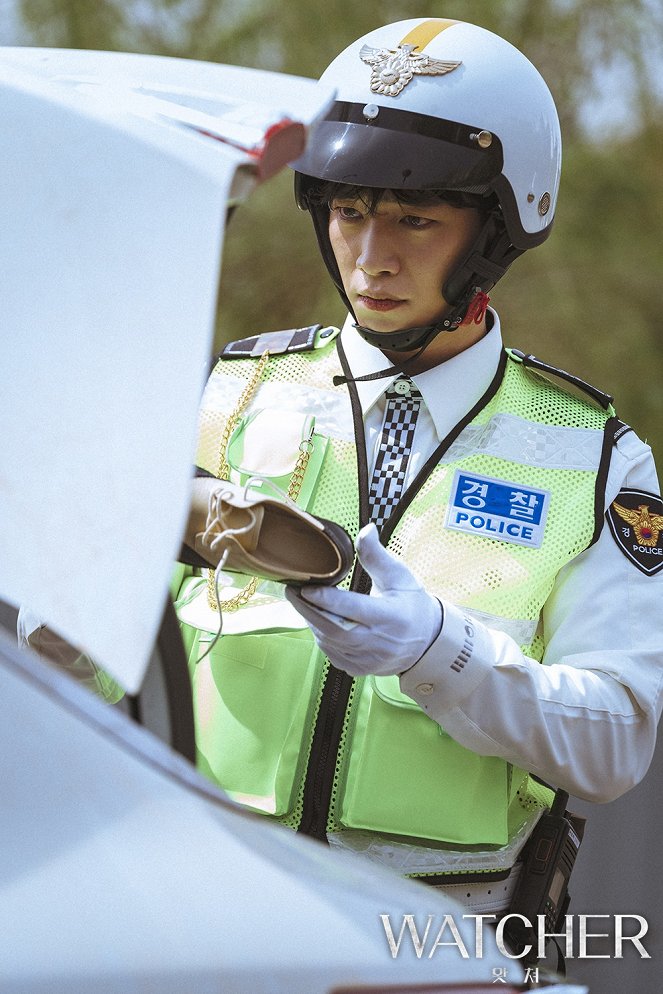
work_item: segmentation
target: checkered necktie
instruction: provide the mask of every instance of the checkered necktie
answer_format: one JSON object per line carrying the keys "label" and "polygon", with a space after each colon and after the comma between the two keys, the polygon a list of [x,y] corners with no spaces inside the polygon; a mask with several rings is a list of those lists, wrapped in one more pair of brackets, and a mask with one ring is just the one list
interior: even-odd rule
{"label": "checkered necktie", "polygon": [[369,490],[369,501],[371,509],[371,520],[380,528],[388,518],[393,508],[403,493],[407,468],[422,396],[417,388],[408,377],[402,375],[397,378],[387,390],[385,394],[387,400],[380,442]]}

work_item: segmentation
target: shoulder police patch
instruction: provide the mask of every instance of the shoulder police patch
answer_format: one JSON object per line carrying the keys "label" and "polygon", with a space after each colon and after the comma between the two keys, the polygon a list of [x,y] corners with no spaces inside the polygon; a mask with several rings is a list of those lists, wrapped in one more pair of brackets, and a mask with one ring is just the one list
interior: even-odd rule
{"label": "shoulder police patch", "polygon": [[663,502],[660,497],[643,491],[623,488],[608,509],[607,516],[609,527],[618,546],[624,554],[639,570],[648,575],[653,575],[663,568]]}

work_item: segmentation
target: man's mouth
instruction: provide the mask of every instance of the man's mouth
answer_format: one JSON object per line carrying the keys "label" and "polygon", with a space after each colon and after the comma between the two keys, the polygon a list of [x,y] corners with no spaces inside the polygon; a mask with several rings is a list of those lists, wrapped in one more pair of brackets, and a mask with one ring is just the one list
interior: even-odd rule
{"label": "man's mouth", "polygon": [[398,307],[405,302],[402,300],[386,297],[359,294],[357,297],[357,303],[369,310],[380,312],[390,311]]}

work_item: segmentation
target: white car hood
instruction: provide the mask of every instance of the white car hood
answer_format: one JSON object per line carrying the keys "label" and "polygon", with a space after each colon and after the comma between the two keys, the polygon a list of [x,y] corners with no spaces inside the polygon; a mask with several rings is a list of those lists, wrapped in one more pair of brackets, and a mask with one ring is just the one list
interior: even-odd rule
{"label": "white car hood", "polygon": [[330,100],[313,81],[224,66],[142,55],[30,49],[0,49],[0,116],[2,123],[0,166],[0,293],[3,383],[0,398],[0,599],[25,606],[87,652],[131,693],[140,687],[163,609],[169,578],[187,517],[190,471],[194,459],[197,407],[209,364],[226,207],[301,151],[303,132]]}
{"label": "white car hood", "polygon": [[[233,807],[187,763],[125,717],[38,660],[6,651],[0,632],[0,695],[5,709],[0,734],[4,813],[0,822],[0,987],[15,994],[134,994],[213,994],[329,994],[335,987],[374,984],[373,991],[400,984],[491,982],[492,969],[505,963],[512,983],[522,978],[521,965],[500,955],[490,928],[485,928],[482,955],[475,955],[474,922],[463,919],[464,908],[447,896],[399,877],[358,857],[349,860],[260,816]],[[379,915],[388,915],[397,935],[407,914],[414,915],[421,936],[431,915],[430,936],[419,959],[407,935],[394,959]],[[464,956],[449,927],[434,954],[430,955],[445,916],[450,914],[467,950]]]}

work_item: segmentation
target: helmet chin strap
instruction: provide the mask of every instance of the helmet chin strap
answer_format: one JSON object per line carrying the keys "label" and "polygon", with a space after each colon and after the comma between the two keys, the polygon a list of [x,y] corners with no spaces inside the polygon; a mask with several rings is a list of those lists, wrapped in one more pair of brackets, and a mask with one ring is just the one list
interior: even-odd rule
{"label": "helmet chin strap", "polygon": [[[474,323],[480,324],[484,317],[489,298],[480,285],[473,285],[463,295],[460,301],[443,317],[436,322],[425,326],[418,326],[387,333],[377,332],[356,322],[354,326],[360,336],[372,346],[391,352],[410,352],[415,349],[423,350],[440,332],[454,332],[460,325]],[[447,290],[448,284],[443,289],[443,297]]]}
{"label": "helmet chin strap", "polygon": [[438,322],[431,325],[421,326],[390,333],[381,333],[355,323],[354,327],[360,336],[371,345],[381,350],[392,352],[414,353],[390,366],[373,373],[356,378],[341,376],[333,376],[333,382],[335,386],[350,382],[358,382],[374,380],[388,376],[396,372],[407,373],[440,331],[455,330],[451,327],[445,328],[442,323]]}
{"label": "helmet chin strap", "polygon": [[378,332],[355,322],[354,327],[360,336],[369,344],[379,349],[394,352],[411,352],[416,349],[423,350],[439,332],[446,330],[440,321],[434,324],[414,327],[388,333]]}
{"label": "helmet chin strap", "polygon": [[368,381],[382,378],[395,372],[407,373],[438,334],[445,331],[455,331],[461,324],[482,323],[490,297],[475,287],[476,292],[468,308],[463,308],[467,313],[462,320],[446,318],[432,325],[416,327],[391,333],[380,333],[355,323],[354,327],[360,336],[371,345],[388,352],[403,352],[414,353],[389,367],[357,378],[338,376],[333,377],[333,385],[340,385],[344,383]]}

